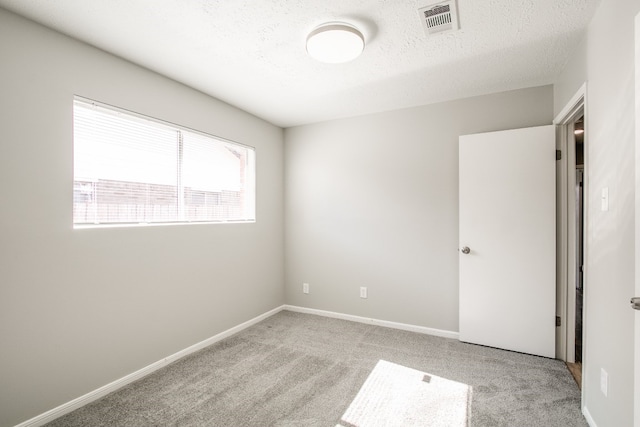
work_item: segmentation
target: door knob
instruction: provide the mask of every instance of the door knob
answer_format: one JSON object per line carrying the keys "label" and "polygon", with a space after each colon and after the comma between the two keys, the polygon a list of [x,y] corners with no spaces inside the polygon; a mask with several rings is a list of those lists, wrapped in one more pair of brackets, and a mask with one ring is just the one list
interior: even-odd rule
{"label": "door knob", "polygon": [[469,254],[470,252],[470,248],[466,246],[464,246],[461,250],[462,253],[465,254]]}
{"label": "door knob", "polygon": [[636,310],[640,310],[640,297],[633,297],[635,298],[631,298],[630,303],[631,303],[631,307]]}

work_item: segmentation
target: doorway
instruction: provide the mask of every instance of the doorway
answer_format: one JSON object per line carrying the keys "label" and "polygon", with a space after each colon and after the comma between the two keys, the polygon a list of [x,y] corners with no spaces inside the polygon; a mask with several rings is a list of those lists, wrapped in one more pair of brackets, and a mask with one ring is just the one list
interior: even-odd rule
{"label": "doorway", "polygon": [[572,282],[568,283],[568,292],[576,295],[568,299],[573,306],[573,311],[570,306],[566,315],[573,316],[573,341],[567,344],[573,347],[573,361],[567,358],[567,365],[578,385],[581,389],[582,380],[583,339],[584,333],[584,254],[585,206],[584,202],[585,188],[585,164],[584,159],[585,147],[584,143],[585,137],[584,114],[573,123],[574,145],[574,162],[570,166],[570,173],[575,174],[574,189],[573,195],[574,215],[572,220],[573,224],[569,228],[575,230],[573,257],[570,261],[570,265],[573,269]]}
{"label": "doorway", "polygon": [[[574,123],[575,155],[575,217],[576,237],[575,242],[576,246],[575,255],[575,327],[574,350],[574,362],[579,365],[581,374],[582,352],[583,325],[584,289],[584,192],[584,115]],[[577,380],[579,384],[582,382]]]}
{"label": "doorway", "polygon": [[584,84],[554,121],[558,128],[558,148],[561,153],[561,159],[558,163],[557,173],[558,181],[558,221],[557,300],[557,358],[565,361],[579,386],[585,361],[585,337],[586,325],[584,321],[584,301],[588,293],[584,263],[586,253],[588,249],[584,238],[587,224],[585,211],[588,181],[587,131],[586,96],[586,86]]}

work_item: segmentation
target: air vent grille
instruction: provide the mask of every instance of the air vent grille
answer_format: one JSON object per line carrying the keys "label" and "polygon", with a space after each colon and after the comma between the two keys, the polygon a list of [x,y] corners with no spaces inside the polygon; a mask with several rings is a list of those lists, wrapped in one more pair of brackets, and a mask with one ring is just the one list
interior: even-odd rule
{"label": "air vent grille", "polygon": [[426,34],[431,35],[458,30],[459,28],[456,4],[455,5],[455,0],[448,1],[430,5],[419,10],[421,21]]}

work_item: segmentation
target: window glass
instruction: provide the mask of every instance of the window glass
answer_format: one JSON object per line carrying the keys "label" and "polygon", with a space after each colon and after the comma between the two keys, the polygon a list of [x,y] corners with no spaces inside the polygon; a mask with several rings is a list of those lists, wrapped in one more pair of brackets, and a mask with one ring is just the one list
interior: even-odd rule
{"label": "window glass", "polygon": [[252,148],[89,101],[76,99],[74,103],[74,197],[73,216],[75,225],[169,223],[178,222],[254,221],[255,209],[255,154]]}

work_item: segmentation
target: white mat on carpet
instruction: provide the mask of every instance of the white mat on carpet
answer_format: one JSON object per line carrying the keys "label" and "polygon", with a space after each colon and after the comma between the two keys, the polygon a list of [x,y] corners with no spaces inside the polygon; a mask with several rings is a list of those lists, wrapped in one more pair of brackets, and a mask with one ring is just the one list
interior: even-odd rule
{"label": "white mat on carpet", "polygon": [[336,427],[389,427],[393,426],[450,427],[468,427],[470,418],[471,387],[465,384],[449,380],[389,362],[380,360],[365,382],[355,398]]}

